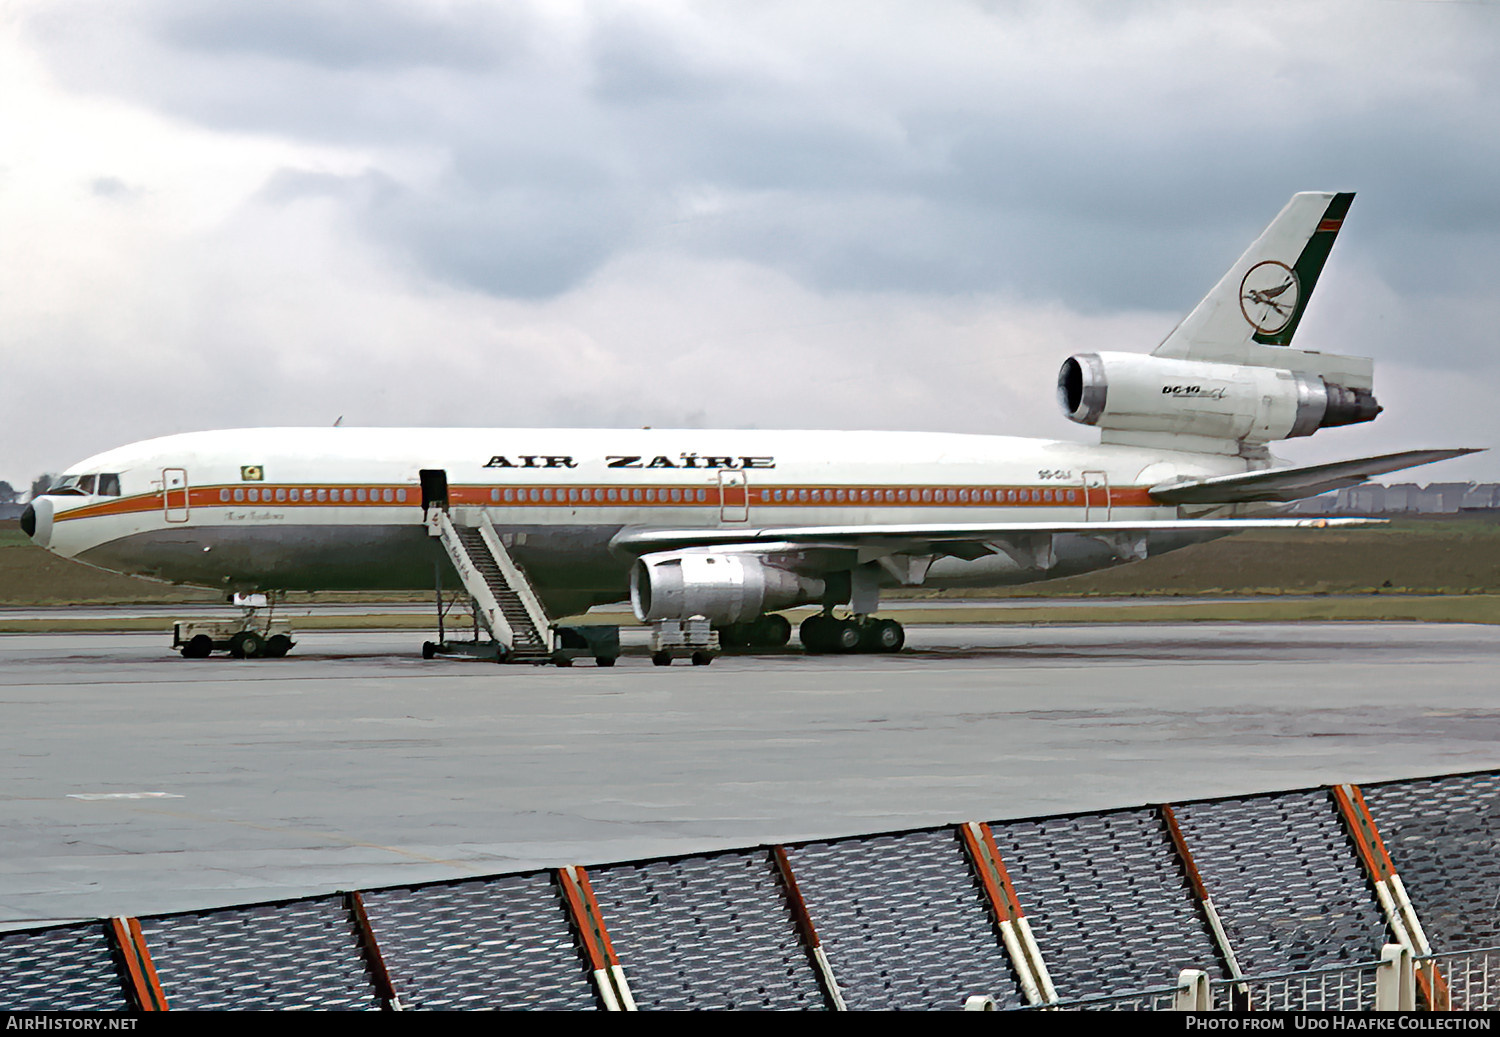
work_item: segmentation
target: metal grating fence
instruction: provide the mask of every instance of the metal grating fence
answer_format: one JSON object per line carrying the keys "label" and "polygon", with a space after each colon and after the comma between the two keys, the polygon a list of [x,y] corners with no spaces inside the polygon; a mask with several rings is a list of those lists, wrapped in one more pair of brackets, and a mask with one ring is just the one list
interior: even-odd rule
{"label": "metal grating fence", "polygon": [[1067,955],[1049,954],[1048,966],[1061,998],[1082,998],[1142,990],[1159,984],[1191,966],[1221,976],[1214,945],[1198,914],[1181,862],[1176,858],[1160,817],[1155,811],[1123,811],[1117,813],[992,825],[998,846],[1008,866],[1039,944],[1045,949],[1068,947]]}
{"label": "metal grating fence", "polygon": [[1242,969],[1249,974],[1302,971],[1368,960],[1385,941],[1385,922],[1327,792],[1318,790],[1242,799],[1183,804],[1175,808],[1182,831],[1219,909]]}
{"label": "metal grating fence", "polygon": [[381,1005],[360,953],[354,925],[342,897],[327,897],[283,904],[142,919],[141,926],[157,972],[172,1007],[180,1009],[379,1009]]}
{"label": "metal grating fence", "polygon": [[825,998],[787,907],[770,853],[763,850],[596,869],[589,877],[637,1004],[644,1009],[822,1009]]}
{"label": "metal grating fence", "polygon": [[0,933],[0,1010],[500,1008],[959,1009],[978,1001],[999,1009],[1157,1010],[1184,1003],[1178,973],[1190,968],[1226,1009],[1248,989],[1252,1009],[1367,1009],[1377,1002],[1376,956],[1399,952],[1407,963],[1409,1002],[1470,1011],[1500,1007],[1500,772],[1185,803],[1167,807],[957,826],[609,865],[426,884],[231,908]]}
{"label": "metal grating fence", "polygon": [[1500,853],[1500,774],[1482,774],[1365,786],[1365,798],[1391,856],[1414,903],[1435,949],[1500,946],[1500,870],[1493,865]]}
{"label": "metal grating fence", "polygon": [[960,1008],[968,995],[985,992],[1007,1007],[1021,1004],[1008,963],[987,912],[979,885],[966,863],[961,843],[951,828],[875,838],[810,844],[789,848],[788,855],[849,1008],[879,1010]]}
{"label": "metal grating fence", "polygon": [[597,1006],[556,882],[547,872],[491,879],[365,892],[364,905],[395,990],[404,1006],[419,1009],[591,1009]]}
{"label": "metal grating fence", "polygon": [[84,925],[15,932],[0,937],[0,1008],[11,1010],[117,1010],[127,1008],[121,977],[107,938],[106,927],[98,922]]}

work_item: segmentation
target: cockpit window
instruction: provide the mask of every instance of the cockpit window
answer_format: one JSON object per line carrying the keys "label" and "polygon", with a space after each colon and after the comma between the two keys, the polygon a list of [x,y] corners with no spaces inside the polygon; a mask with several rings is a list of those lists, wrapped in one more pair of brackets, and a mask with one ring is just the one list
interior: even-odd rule
{"label": "cockpit window", "polygon": [[121,492],[118,473],[105,473],[99,475],[96,490],[97,495],[119,497]]}
{"label": "cockpit window", "polygon": [[79,481],[79,487],[85,495],[91,495],[95,492],[95,488],[97,476],[94,474],[89,474],[81,477]]}
{"label": "cockpit window", "polygon": [[55,484],[45,491],[47,495],[85,495],[79,484],[82,477],[77,475],[69,475],[63,477]]}

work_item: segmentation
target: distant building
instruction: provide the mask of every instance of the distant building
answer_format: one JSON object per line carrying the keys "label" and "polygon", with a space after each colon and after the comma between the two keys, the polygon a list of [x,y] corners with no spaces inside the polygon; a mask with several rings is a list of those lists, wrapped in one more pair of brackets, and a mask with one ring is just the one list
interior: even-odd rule
{"label": "distant building", "polygon": [[1292,505],[1291,512],[1298,515],[1379,514],[1443,515],[1500,512],[1500,483],[1438,483],[1425,486],[1409,483],[1386,486],[1376,483],[1366,483],[1304,499]]}

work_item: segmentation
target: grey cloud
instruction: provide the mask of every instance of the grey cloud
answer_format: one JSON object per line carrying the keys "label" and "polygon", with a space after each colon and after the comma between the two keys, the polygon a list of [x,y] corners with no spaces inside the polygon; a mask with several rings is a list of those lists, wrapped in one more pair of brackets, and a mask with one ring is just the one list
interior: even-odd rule
{"label": "grey cloud", "polygon": [[[1466,12],[1364,11],[1375,28],[1333,40],[1297,37],[1338,25],[1338,11],[1301,13],[1281,28],[1232,3],[1216,19],[1179,5],[940,5],[905,37],[895,9],[746,9],[708,5],[663,12],[626,5],[586,6],[582,26],[562,30],[525,5],[424,7],[332,1],[216,7],[159,0],[133,28],[141,48],[108,63],[109,38],[83,46],[54,24],[52,57],[74,76],[213,127],[249,128],[318,143],[354,143],[369,150],[385,189],[336,191],[355,225],[432,276],[502,296],[536,297],[576,287],[610,257],[645,247],[771,264],[822,290],[1010,291],[1090,309],[1187,309],[1293,191],[1312,188],[1361,191],[1350,227],[1370,219],[1371,261],[1387,278],[1421,292],[1476,285],[1496,254],[1492,172],[1500,158],[1500,61]],[[440,172],[425,179],[396,173],[383,154],[412,147],[441,156]],[[1381,32],[1406,33],[1412,68],[1388,68]],[[1437,255],[1411,244],[1436,232],[1448,246]],[[703,210],[684,200],[716,198]]]}
{"label": "grey cloud", "polygon": [[262,0],[241,4],[205,4],[191,0],[158,0],[145,8],[151,31],[168,44],[184,50],[231,55],[253,55],[338,70],[371,70],[384,73],[396,68],[429,67],[469,70],[492,68],[523,48],[529,28],[520,6],[459,2],[435,8],[386,0]]}
{"label": "grey cloud", "polygon": [[140,189],[130,185],[120,178],[112,176],[102,176],[93,179],[89,184],[90,193],[97,197],[104,198],[115,201],[129,201],[140,194]]}

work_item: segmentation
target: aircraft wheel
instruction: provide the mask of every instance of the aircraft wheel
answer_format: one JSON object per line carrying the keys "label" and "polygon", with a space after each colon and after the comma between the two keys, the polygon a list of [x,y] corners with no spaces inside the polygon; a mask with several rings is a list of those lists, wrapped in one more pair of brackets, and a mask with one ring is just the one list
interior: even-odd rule
{"label": "aircraft wheel", "polygon": [[709,652],[700,651],[692,653],[691,658],[692,665],[697,666],[706,666],[711,664],[713,660],[713,655]]}
{"label": "aircraft wheel", "polygon": [[252,631],[241,631],[233,636],[230,641],[230,654],[236,658],[260,658],[265,652],[265,642],[259,633]]}
{"label": "aircraft wheel", "polygon": [[573,659],[569,657],[558,657],[553,660],[554,664],[558,667],[563,668],[571,667],[573,664]]}
{"label": "aircraft wheel", "polygon": [[431,660],[437,655],[437,645],[429,641],[424,641],[421,648],[421,652],[423,660]]}
{"label": "aircraft wheel", "polygon": [[212,639],[207,635],[201,634],[195,636],[182,646],[181,652],[182,658],[202,659],[210,656],[213,646]]}
{"label": "aircraft wheel", "polygon": [[617,657],[610,656],[604,657],[596,657],[595,662],[597,667],[613,667],[616,663]]}
{"label": "aircraft wheel", "polygon": [[804,620],[799,628],[799,638],[805,650],[809,652],[820,652],[827,651],[825,633],[826,626],[832,619],[820,614],[816,614]]}
{"label": "aircraft wheel", "polygon": [[717,628],[719,635],[721,647],[745,647],[754,643],[753,634],[753,626],[749,624],[731,624],[723,627]]}
{"label": "aircraft wheel", "polygon": [[760,617],[753,626],[755,644],[765,647],[783,647],[789,642],[792,630],[790,622],[783,616],[772,614]]}
{"label": "aircraft wheel", "polygon": [[673,659],[671,653],[667,651],[658,651],[652,655],[652,661],[655,666],[671,666]]}
{"label": "aircraft wheel", "polygon": [[857,624],[851,620],[835,620],[829,630],[830,650],[843,653],[855,651],[860,647],[861,633]]}
{"label": "aircraft wheel", "polygon": [[865,640],[861,647],[869,651],[889,653],[899,652],[904,646],[905,638],[904,628],[899,622],[892,620],[873,620],[866,627]]}
{"label": "aircraft wheel", "polygon": [[271,637],[265,642],[264,653],[269,658],[284,658],[295,644],[287,635],[278,634]]}

